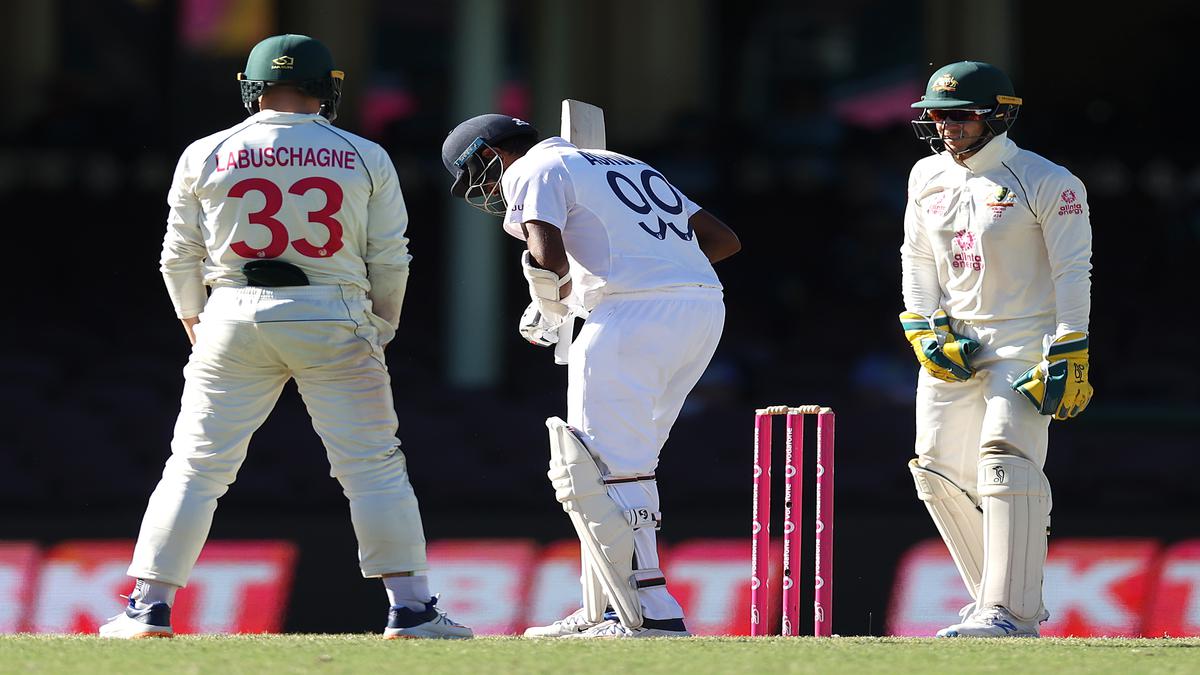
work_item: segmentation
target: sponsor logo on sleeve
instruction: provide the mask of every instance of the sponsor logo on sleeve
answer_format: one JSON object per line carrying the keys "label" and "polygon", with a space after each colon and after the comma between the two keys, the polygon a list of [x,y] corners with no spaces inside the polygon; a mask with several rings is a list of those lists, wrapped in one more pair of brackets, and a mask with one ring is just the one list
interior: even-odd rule
{"label": "sponsor logo on sleeve", "polygon": [[1076,193],[1070,189],[1066,189],[1061,194],[1061,203],[1058,210],[1058,216],[1071,215],[1075,215],[1082,214],[1083,210],[1083,204],[1079,202]]}
{"label": "sponsor logo on sleeve", "polygon": [[929,215],[938,216],[944,215],[947,211],[946,196],[945,192],[941,192],[934,196],[929,202],[926,211]]}

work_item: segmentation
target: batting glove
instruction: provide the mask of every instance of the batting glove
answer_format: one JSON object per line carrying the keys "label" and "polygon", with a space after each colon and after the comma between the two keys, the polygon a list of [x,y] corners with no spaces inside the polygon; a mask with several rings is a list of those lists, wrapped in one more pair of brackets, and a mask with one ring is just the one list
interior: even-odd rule
{"label": "batting glove", "polygon": [[1012,388],[1022,394],[1033,404],[1040,414],[1051,415],[1058,420],[1065,420],[1077,416],[1087,407],[1093,395],[1093,388],[1089,382],[1088,335],[1082,332],[1072,331],[1052,340],[1049,336],[1045,339],[1044,360],[1028,370],[1013,383]]}
{"label": "batting glove", "polygon": [[980,344],[975,340],[954,335],[949,329],[949,318],[944,310],[938,309],[930,318],[914,312],[904,312],[899,315],[900,322],[919,362],[933,376],[948,382],[962,382],[971,378],[976,370],[969,365],[969,356],[979,350]]}
{"label": "batting glove", "polygon": [[[533,345],[547,347],[556,344],[559,339],[558,330],[564,321],[560,319],[550,319],[542,312],[542,307],[547,301],[534,300],[527,307],[520,319],[518,329],[521,336]],[[563,311],[567,309],[564,304]]]}

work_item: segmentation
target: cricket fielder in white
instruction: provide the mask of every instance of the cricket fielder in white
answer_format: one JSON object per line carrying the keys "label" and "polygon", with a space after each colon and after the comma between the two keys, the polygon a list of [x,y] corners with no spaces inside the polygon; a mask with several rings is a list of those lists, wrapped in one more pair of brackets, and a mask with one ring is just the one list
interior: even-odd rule
{"label": "cricket fielder in white", "polygon": [[521,262],[533,299],[518,325],[520,334],[535,345],[551,346],[570,315],[587,317],[568,353],[567,421],[550,417],[550,478],[557,497],[574,524],[582,543],[583,608],[552,625],[529,628],[526,637],[643,637],[688,636],[681,606],[668,591],[659,563],[656,537],[661,521],[655,473],[661,450],[686,398],[707,367],[724,328],[723,289],[711,264],[740,250],[737,236],[717,218],[693,203],[655,169],[634,158],[602,150],[581,150],[558,136],[539,141],[537,131],[525,121],[491,113],[464,121],[449,134],[443,145],[443,161],[454,178],[451,193],[488,212],[502,216],[505,230],[527,241]]}
{"label": "cricket fielder in white", "polygon": [[272,410],[286,381],[294,379],[349,503],[364,577],[381,577],[391,604],[385,637],[470,638],[471,630],[448,619],[428,591],[425,541],[418,505],[396,434],[398,424],[383,352],[398,325],[409,269],[406,209],[392,162],[380,145],[333,127],[343,80],[327,47],[307,35],[273,35],[253,48],[239,80],[249,119],[191,144],[180,157],[168,198],[169,212],[160,265],[169,295],[193,346],[168,462],[146,510],[128,574],[137,580],[125,611],[100,628],[101,636],[121,638],[172,636],[170,613],[176,590],[185,585],[209,533],[217,501],[234,481],[252,436]]}
{"label": "cricket fielder in white", "polygon": [[1062,167],[1017,146],[1007,135],[1022,105],[1006,75],[990,64],[966,60],[937,69],[929,80],[924,97],[912,106],[923,111],[913,123],[919,137],[929,142],[934,154],[915,163],[910,176],[902,246],[903,328],[921,364],[916,397],[916,458],[909,463],[916,488],[950,551],[973,602],[963,609],[961,622],[937,632],[939,637],[1036,637],[1049,614],[1043,604],[1043,582],[1051,508],[1051,488],[1044,472],[1050,419],[1067,420],[1083,411],[1093,394],[1088,379],[1088,326],[1090,307],[1091,233],[1086,191],[1080,180]]}

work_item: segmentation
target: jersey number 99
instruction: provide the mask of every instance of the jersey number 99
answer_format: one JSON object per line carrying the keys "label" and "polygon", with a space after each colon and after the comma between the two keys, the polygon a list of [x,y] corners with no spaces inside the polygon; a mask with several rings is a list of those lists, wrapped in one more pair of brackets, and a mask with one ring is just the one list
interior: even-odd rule
{"label": "jersey number 99", "polygon": [[[670,216],[678,216],[684,213],[683,198],[666,180],[663,175],[651,169],[646,169],[640,173],[641,189],[627,176],[617,171],[610,170],[606,176],[609,186],[620,201],[636,213],[643,216],[649,215],[656,206]],[[664,240],[668,228],[684,241],[692,241],[694,233],[689,221],[686,230],[682,231],[675,227],[674,223],[659,216],[657,229],[653,229],[641,221],[637,222],[641,228],[656,239]],[[656,194],[652,181],[657,178],[667,189],[674,204],[667,204]],[[637,197],[636,201],[626,194],[627,189]]]}

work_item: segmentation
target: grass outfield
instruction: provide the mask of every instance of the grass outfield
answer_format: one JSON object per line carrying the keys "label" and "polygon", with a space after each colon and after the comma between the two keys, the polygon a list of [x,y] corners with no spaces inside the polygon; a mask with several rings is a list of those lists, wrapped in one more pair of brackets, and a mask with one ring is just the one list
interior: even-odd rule
{"label": "grass outfield", "polygon": [[463,674],[524,673],[616,675],[622,673],[688,675],[695,673],[818,673],[825,675],[875,673],[948,673],[1090,674],[1195,673],[1200,671],[1200,639],[1137,639],[945,640],[902,638],[713,638],[581,641],[571,640],[529,640],[505,637],[480,638],[471,641],[387,640],[365,635],[276,635],[196,636],[131,641],[103,640],[93,636],[0,635],[0,673],[153,673],[157,675],[200,674],[366,673]]}

